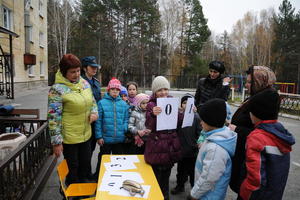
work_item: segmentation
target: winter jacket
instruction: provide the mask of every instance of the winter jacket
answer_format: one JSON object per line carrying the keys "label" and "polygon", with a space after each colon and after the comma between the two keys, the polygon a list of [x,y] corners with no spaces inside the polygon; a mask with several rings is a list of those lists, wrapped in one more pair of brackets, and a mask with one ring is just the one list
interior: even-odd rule
{"label": "winter jacket", "polygon": [[[136,135],[137,135],[138,130],[145,130],[146,128],[145,124],[146,118],[146,111],[141,110],[137,105],[132,112],[129,119],[128,128],[131,134]],[[147,136],[145,135],[141,138],[144,140],[146,140]]]}
{"label": "winter jacket", "polygon": [[[155,165],[166,166],[170,167],[171,166],[180,159],[181,155],[181,147],[179,139],[177,133],[177,129],[169,130],[156,131],[156,127],[157,117],[153,113],[153,109],[157,104],[157,97],[151,96],[148,104],[147,105],[146,120],[145,124],[147,129],[151,130],[146,144],[144,156],[145,156],[145,160],[148,164]],[[178,127],[180,127],[184,116],[180,113],[178,115]],[[170,97],[172,96],[167,96]]]}
{"label": "winter jacket", "polygon": [[97,140],[103,138],[105,143],[109,144],[118,143],[123,143],[125,139],[125,133],[128,129],[128,110],[129,108],[126,102],[121,99],[120,96],[114,98],[107,93],[105,93],[104,98],[98,102],[98,107],[99,117],[95,125],[96,134],[95,135]]}
{"label": "winter jacket", "polygon": [[250,117],[249,104],[249,99],[246,99],[241,106],[237,110],[234,114],[232,118],[231,123],[237,126],[235,130],[237,134],[237,141],[235,155],[233,156],[232,163],[232,172],[230,182],[230,187],[234,192],[239,193],[239,188],[246,176],[246,169],[245,162],[246,150],[245,146],[247,138],[247,137],[254,128],[254,126],[251,121]]}
{"label": "winter jacket", "polygon": [[93,76],[91,80],[84,74],[83,73],[82,78],[84,78],[91,86],[91,90],[92,88],[93,95],[96,101],[97,104],[101,99],[101,85],[99,81],[99,80],[94,77]]}
{"label": "winter jacket", "polygon": [[51,138],[51,143],[54,145],[63,143],[70,144],[75,144],[84,142],[88,140],[91,136],[91,126],[89,122],[89,117],[91,113],[98,114],[96,102],[95,102],[90,86],[87,81],[81,78],[78,83],[73,83],[68,80],[58,71],[56,74],[55,83],[49,90],[48,99],[48,111],[49,131]]}
{"label": "winter jacket", "polygon": [[275,120],[267,120],[257,123],[254,131],[251,132],[247,139],[246,150],[246,157],[247,177],[243,182],[240,189],[240,196],[245,200],[251,199],[260,200],[270,199],[275,200],[281,200],[283,195],[288,176],[290,164],[290,158],[291,146],[296,143],[294,138],[283,126],[283,125]]}
{"label": "winter jacket", "polygon": [[182,157],[196,157],[198,153],[198,149],[197,140],[199,136],[201,131],[200,118],[198,113],[195,113],[194,120],[192,126],[188,127],[180,128],[178,131],[178,135],[180,140],[182,152]]}
{"label": "winter jacket", "polygon": [[213,98],[220,98],[225,100],[226,101],[227,101],[230,91],[229,83],[228,85],[223,85],[223,76],[220,76],[216,79],[211,79],[210,76],[205,77],[207,78],[202,78],[199,80],[195,96],[195,104],[199,109],[199,106],[203,105],[205,102]]}
{"label": "winter jacket", "polygon": [[236,142],[236,133],[232,131],[228,128],[224,126],[225,127],[217,129],[207,132],[203,132],[206,137],[205,141],[201,147],[198,154],[195,167],[195,182],[194,186],[191,191],[191,196],[197,199],[206,200],[221,200],[225,199],[226,193],[230,178],[231,170],[231,157],[234,155]]}

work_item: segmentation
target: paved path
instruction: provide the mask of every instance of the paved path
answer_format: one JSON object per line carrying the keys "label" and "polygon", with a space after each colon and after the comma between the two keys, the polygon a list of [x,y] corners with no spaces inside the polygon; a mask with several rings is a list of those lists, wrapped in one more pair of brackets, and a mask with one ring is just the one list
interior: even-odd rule
{"label": "paved path", "polygon": [[[293,147],[293,151],[291,155],[291,164],[289,177],[287,185],[285,191],[283,199],[287,200],[291,200],[298,199],[300,195],[300,153],[300,121],[292,119],[280,117],[279,121],[280,120],[285,126],[289,131],[293,133],[296,139],[296,143]],[[47,94],[49,87],[44,88],[39,88],[32,90],[28,90],[21,92],[23,93],[16,94],[16,99],[9,102],[16,104],[19,104],[18,108],[40,108],[41,118],[46,120],[47,102]],[[54,170],[39,198],[39,200],[53,200],[62,199],[58,191],[59,183],[57,175],[55,170]],[[186,192],[179,195],[170,195],[170,200],[184,200],[190,188],[186,183]],[[170,188],[174,188],[176,181],[176,164],[172,170],[170,181]],[[225,200],[232,200],[236,198],[236,195],[229,189]],[[188,91],[179,92],[181,91],[170,92],[172,96],[179,97]],[[94,152],[93,159],[94,166],[96,164],[96,160],[97,152]],[[233,113],[236,109],[236,107],[232,107]],[[5,103],[1,98],[0,103]]]}

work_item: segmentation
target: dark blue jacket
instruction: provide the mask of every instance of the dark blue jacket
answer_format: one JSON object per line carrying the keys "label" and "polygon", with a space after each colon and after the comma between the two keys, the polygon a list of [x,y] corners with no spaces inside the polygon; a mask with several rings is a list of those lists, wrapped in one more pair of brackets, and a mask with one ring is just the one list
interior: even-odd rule
{"label": "dark blue jacket", "polygon": [[88,79],[86,75],[84,74],[83,73],[82,78],[83,78],[88,81],[88,82],[91,86],[91,87],[93,94],[94,98],[95,98],[97,104],[101,99],[101,85],[98,79],[97,79],[93,77],[92,80]]}

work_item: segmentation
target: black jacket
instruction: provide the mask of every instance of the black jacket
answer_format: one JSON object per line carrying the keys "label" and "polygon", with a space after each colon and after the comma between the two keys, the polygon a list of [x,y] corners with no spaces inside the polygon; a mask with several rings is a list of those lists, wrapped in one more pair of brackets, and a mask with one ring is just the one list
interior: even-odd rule
{"label": "black jacket", "polygon": [[205,78],[202,78],[199,80],[195,96],[195,105],[198,107],[202,105],[207,101],[213,98],[220,98],[225,100],[226,102],[227,100],[230,92],[230,88],[229,85],[223,86],[223,76],[220,76],[216,79],[211,79],[209,76]]}
{"label": "black jacket", "polygon": [[178,131],[178,135],[180,140],[182,153],[182,157],[196,157],[198,153],[198,151],[197,140],[199,136],[201,131],[200,118],[198,113],[195,113],[193,124],[193,125],[189,127],[181,128]]}
{"label": "black jacket", "polygon": [[235,130],[237,134],[237,141],[235,154],[232,160],[232,172],[230,182],[230,187],[234,192],[239,193],[239,190],[243,180],[244,180],[246,176],[245,155],[246,151],[245,146],[247,137],[254,128],[254,126],[251,121],[250,117],[249,106],[249,99],[246,99],[241,106],[237,110],[234,114],[232,118],[231,123],[237,126]]}

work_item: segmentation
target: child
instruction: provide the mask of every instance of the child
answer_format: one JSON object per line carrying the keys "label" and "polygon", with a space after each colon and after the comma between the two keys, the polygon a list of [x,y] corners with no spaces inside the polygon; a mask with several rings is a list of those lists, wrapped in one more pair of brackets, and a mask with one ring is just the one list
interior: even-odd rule
{"label": "child", "polygon": [[[172,165],[180,159],[181,153],[181,148],[179,139],[177,135],[176,129],[172,130],[167,130],[157,131],[156,128],[157,115],[158,115],[162,112],[161,108],[157,106],[157,98],[164,98],[168,97],[170,87],[170,83],[165,77],[161,76],[157,76],[152,83],[152,95],[147,106],[146,119],[146,128],[151,130],[146,144],[144,156],[147,163],[151,164],[155,175],[165,199],[169,199],[169,179],[171,171]],[[179,114],[178,125],[182,120],[182,115]]]}
{"label": "child", "polygon": [[131,134],[134,135],[135,141],[135,145],[133,146],[133,150],[134,154],[144,154],[145,145],[144,144],[150,131],[151,130],[146,129],[145,125],[146,117],[146,110],[147,104],[149,101],[149,96],[145,94],[141,93],[135,97],[135,108],[131,113],[129,120],[128,128]]}
{"label": "child", "polygon": [[226,118],[226,105],[224,100],[215,98],[204,103],[200,110],[200,115],[202,128],[202,132],[205,136],[205,140],[200,149],[197,158],[195,168],[195,184],[191,191],[189,199],[206,199],[223,200],[225,197],[231,174],[231,157],[234,155],[236,143],[237,134],[224,125]]}
{"label": "child", "polygon": [[98,107],[99,117],[96,123],[96,137],[97,141],[101,148],[99,154],[96,174],[98,175],[101,161],[101,156],[104,154],[123,154],[123,145],[125,138],[125,133],[128,128],[128,106],[125,101],[122,100],[119,95],[121,88],[121,84],[118,79],[112,78],[109,83],[107,89],[108,92],[104,95],[103,99],[98,102]]}
{"label": "child", "polygon": [[[195,112],[194,120],[192,126],[179,129],[178,134],[180,140],[182,151],[182,156],[181,160],[178,161],[177,168],[177,183],[176,187],[171,190],[171,194],[177,194],[184,191],[184,185],[188,178],[191,185],[193,188],[194,182],[194,171],[196,159],[198,153],[198,149],[196,141],[200,134],[201,130],[200,119],[199,114]],[[189,94],[187,94],[181,98],[181,106],[183,114],[186,108],[186,105],[188,98],[193,98],[193,96]]]}
{"label": "child", "polygon": [[123,86],[121,86],[120,96],[122,99],[124,101],[129,104],[128,95],[127,89]]}
{"label": "child", "polygon": [[288,176],[289,171],[291,146],[296,143],[294,137],[284,128],[282,124],[277,121],[279,109],[280,101],[278,93],[270,88],[257,94],[251,98],[249,107],[251,121],[255,125],[255,129],[247,136],[246,151],[246,161],[247,175],[241,186],[239,195],[241,198],[246,200],[251,199],[281,199],[284,191]]}
{"label": "child", "polygon": [[126,86],[128,93],[128,99],[130,103],[130,105],[133,105],[135,100],[135,96],[137,95],[138,91],[138,86],[136,82],[128,82]]}

